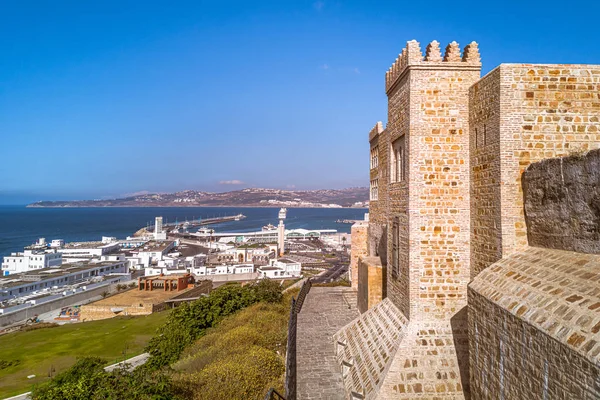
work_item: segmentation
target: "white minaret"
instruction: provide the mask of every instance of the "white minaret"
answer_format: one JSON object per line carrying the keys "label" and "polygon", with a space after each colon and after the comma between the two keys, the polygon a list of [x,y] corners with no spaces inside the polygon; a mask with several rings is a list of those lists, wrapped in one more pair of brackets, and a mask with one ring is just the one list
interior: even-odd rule
{"label": "white minaret", "polygon": [[279,212],[278,238],[278,249],[279,255],[281,258],[284,254],[285,247],[285,232],[284,219],[286,218],[286,214],[287,212],[286,208],[281,208]]}

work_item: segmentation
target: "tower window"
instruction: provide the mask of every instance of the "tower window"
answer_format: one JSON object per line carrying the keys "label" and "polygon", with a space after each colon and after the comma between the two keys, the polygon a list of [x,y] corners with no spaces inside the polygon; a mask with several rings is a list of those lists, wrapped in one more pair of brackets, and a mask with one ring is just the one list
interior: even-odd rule
{"label": "tower window", "polygon": [[392,162],[391,163],[391,182],[401,182],[405,180],[405,160],[406,156],[405,151],[404,135],[393,142],[391,150],[392,154],[391,155]]}
{"label": "tower window", "polygon": [[378,146],[374,146],[376,147],[371,148],[370,155],[370,167],[371,169],[375,169],[378,168]]}
{"label": "tower window", "polygon": [[378,179],[373,179],[375,180],[371,180],[370,185],[370,200],[378,200]]}

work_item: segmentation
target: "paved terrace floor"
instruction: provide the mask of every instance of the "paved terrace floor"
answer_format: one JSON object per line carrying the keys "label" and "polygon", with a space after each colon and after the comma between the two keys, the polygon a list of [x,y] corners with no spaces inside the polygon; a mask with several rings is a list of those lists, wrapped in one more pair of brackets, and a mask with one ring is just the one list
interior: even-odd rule
{"label": "paved terrace floor", "polygon": [[298,315],[297,340],[297,398],[301,400],[326,399],[334,400],[338,399],[343,400],[345,393],[340,369],[336,362],[335,351],[333,336],[338,330],[360,315],[356,307],[357,300],[356,292],[349,287],[313,287],[308,294],[301,311]]}

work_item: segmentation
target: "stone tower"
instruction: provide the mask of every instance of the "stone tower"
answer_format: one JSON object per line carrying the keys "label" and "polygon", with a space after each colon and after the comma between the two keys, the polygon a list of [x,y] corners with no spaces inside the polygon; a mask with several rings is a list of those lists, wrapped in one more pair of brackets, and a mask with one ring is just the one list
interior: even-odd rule
{"label": "stone tower", "polygon": [[462,57],[458,43],[453,42],[448,45],[443,56],[438,41],[430,42],[423,57],[419,42],[409,41],[386,75],[385,86],[388,99],[388,124],[378,141],[378,150],[388,153],[380,158],[379,174],[383,181],[379,186],[378,198],[386,202],[387,248],[387,295],[408,319],[427,316],[438,318],[449,317],[465,306],[470,264],[469,238],[470,226],[468,88],[480,79],[481,64],[477,43],[466,45]]}

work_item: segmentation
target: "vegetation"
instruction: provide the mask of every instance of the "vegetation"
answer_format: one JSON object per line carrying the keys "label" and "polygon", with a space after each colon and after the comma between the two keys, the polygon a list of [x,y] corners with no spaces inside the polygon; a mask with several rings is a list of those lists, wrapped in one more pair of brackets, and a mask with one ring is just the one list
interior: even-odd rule
{"label": "vegetation", "polygon": [[[0,398],[19,394],[30,390],[31,385],[49,380],[49,375],[59,373],[69,368],[76,362],[78,357],[95,356],[104,358],[110,364],[141,353],[153,335],[157,327],[163,324],[167,318],[168,313],[164,312],[140,317],[118,317],[111,319],[58,326],[52,325],[52,329],[37,329],[25,332],[21,331],[0,336],[0,359],[5,364],[12,364],[0,369]],[[36,377],[28,380],[27,375],[34,375]],[[38,327],[32,324],[31,328]]]}
{"label": "vegetation", "polygon": [[216,327],[208,330],[206,334],[185,350],[180,361],[174,364],[173,382],[179,393],[183,393],[186,398],[201,400],[207,399],[262,399],[269,388],[274,387],[283,393],[284,368],[284,359],[287,335],[287,326],[291,296],[297,294],[297,289],[286,294],[283,300],[276,303],[261,303],[253,305],[225,319]]}
{"label": "vegetation", "polygon": [[70,369],[57,375],[54,379],[33,389],[32,398],[36,400],[81,399],[99,400],[110,399],[177,399],[174,389],[169,378],[159,373],[150,374],[135,370],[131,372],[124,369],[117,369],[111,372],[104,371],[105,360],[97,357],[87,357],[77,361]]}
{"label": "vegetation", "polygon": [[282,390],[290,292],[283,298],[279,283],[265,279],[253,285],[224,285],[207,296],[188,304],[183,304],[171,312],[145,348],[152,355],[146,364],[131,371],[121,369],[110,372],[104,372],[105,360],[97,357],[88,357],[80,359],[68,370],[61,373],[51,380],[35,387],[32,396],[34,400],[67,399],[77,400],[90,399],[246,399],[263,397],[268,387],[275,386]]}
{"label": "vegetation", "polygon": [[159,330],[157,335],[151,340],[146,350],[151,356],[144,367],[150,370],[154,370],[173,363],[178,360],[185,347],[191,344],[209,328],[213,327],[225,317],[241,309],[260,301],[273,302],[279,302],[282,296],[279,284],[263,278],[259,283],[243,287],[238,285],[225,285],[213,291],[209,296],[201,298],[191,303],[185,303],[173,310],[166,322]]}

